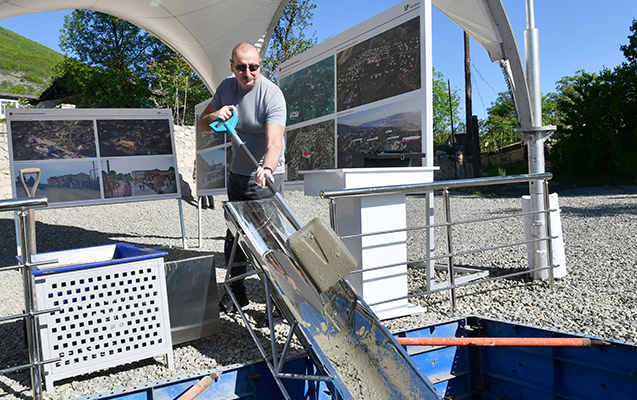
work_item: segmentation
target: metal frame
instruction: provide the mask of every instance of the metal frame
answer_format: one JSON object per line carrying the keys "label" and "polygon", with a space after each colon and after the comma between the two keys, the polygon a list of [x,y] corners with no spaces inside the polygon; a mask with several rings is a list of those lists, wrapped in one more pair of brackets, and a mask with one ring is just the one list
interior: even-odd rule
{"label": "metal frame", "polygon": [[[298,322],[293,322],[293,319],[285,317],[291,327],[280,355],[276,347],[277,340],[275,334],[274,326],[281,319],[274,316],[273,311],[274,309],[270,292],[270,282],[267,274],[254,267],[252,262],[246,261],[246,267],[253,267],[252,271],[248,270],[243,274],[231,278],[231,268],[238,265],[233,261],[238,248],[244,240],[241,234],[237,229],[234,239],[223,285],[226,292],[232,300],[235,308],[238,312],[274,379],[285,399],[292,400],[281,379],[294,379],[319,382],[324,382],[336,400],[342,399],[337,391],[329,387],[331,381],[327,374],[322,369],[320,363],[315,362],[315,367],[324,375],[312,375],[283,373],[282,369],[285,363],[290,360],[289,355],[290,345],[295,335],[304,348],[306,355],[312,359],[312,352],[308,351],[309,345],[303,340],[302,336],[297,334]],[[231,289],[232,283],[257,274],[264,286],[272,355],[268,356],[266,350],[260,342],[250,322],[243,311]],[[243,249],[247,257],[252,256],[246,244]],[[283,308],[278,306],[279,313],[283,313]]]}
{"label": "metal frame", "polygon": [[[368,304],[371,306],[424,295],[445,290],[449,290],[451,311],[456,312],[456,301],[455,292],[457,288],[504,278],[528,274],[547,269],[549,273],[549,285],[552,290],[554,283],[554,268],[552,252],[552,240],[557,238],[551,235],[550,223],[543,223],[544,219],[550,219],[550,213],[559,211],[548,207],[549,201],[548,182],[552,177],[552,173],[513,175],[501,177],[492,177],[443,181],[429,183],[326,191],[321,192],[321,197],[330,199],[330,217],[332,226],[336,226],[334,199],[342,197],[368,196],[392,193],[412,194],[425,192],[429,195],[436,190],[442,191],[445,222],[437,224],[429,224],[431,218],[427,218],[427,225],[397,230],[382,231],[356,235],[342,236],[342,240],[402,231],[426,230],[428,244],[433,236],[433,228],[442,227],[446,228],[447,253],[435,257],[427,253],[427,257],[415,260],[408,260],[407,264],[412,266],[427,265],[427,291]],[[449,189],[509,184],[513,183],[532,183],[536,185],[542,184],[543,190],[542,204],[539,211],[522,212],[492,217],[458,221],[453,221],[451,217]],[[457,225],[523,216],[534,216],[533,224],[544,225],[543,236],[533,235],[531,240],[460,252],[453,252],[452,228]],[[503,275],[492,278],[487,278],[489,272],[454,266],[453,258],[461,255],[510,247],[538,243],[546,244],[546,257],[540,267],[531,270]],[[446,270],[448,271],[447,284],[441,283],[435,284],[433,275],[434,269],[428,266],[431,262],[440,259],[446,260]],[[380,266],[352,272],[352,274],[394,267],[403,263]],[[455,272],[471,272],[468,276],[456,280]],[[428,197],[427,214],[430,207]]]}
{"label": "metal frame", "polygon": [[59,311],[59,308],[55,308],[37,311],[35,303],[34,294],[34,285],[32,277],[32,267],[39,264],[32,263],[31,256],[31,246],[35,241],[35,231],[27,229],[31,224],[33,216],[33,209],[47,207],[49,200],[45,197],[32,197],[25,199],[17,199],[0,201],[0,211],[16,211],[19,224],[19,238],[21,243],[19,265],[0,268],[0,272],[15,269],[22,269],[25,308],[26,313],[0,318],[0,322],[23,318],[26,322],[26,332],[29,357],[29,364],[22,365],[0,370],[1,374],[29,368],[31,373],[31,381],[33,392],[33,398],[39,400],[43,399],[42,380],[42,365],[59,361],[59,359],[41,360],[42,350],[40,345],[38,325],[38,315]]}

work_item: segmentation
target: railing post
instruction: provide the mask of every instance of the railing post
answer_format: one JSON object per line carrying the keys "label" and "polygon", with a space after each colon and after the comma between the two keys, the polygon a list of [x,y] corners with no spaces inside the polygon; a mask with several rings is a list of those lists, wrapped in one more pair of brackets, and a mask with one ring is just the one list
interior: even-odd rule
{"label": "railing post", "polygon": [[448,276],[448,281],[451,287],[450,292],[450,301],[452,313],[455,313],[456,309],[455,282],[453,259],[452,235],[451,216],[449,197],[449,192],[448,188],[444,188],[443,191],[445,219],[446,227],[447,248]]}
{"label": "railing post", "polygon": [[544,209],[546,225],[547,249],[547,266],[552,267],[548,270],[549,280],[549,285],[550,289],[553,289],[554,285],[553,251],[552,247],[551,218],[550,212],[546,211],[551,208],[550,205],[550,197],[548,187],[548,180],[544,179],[543,181],[544,191]]}
{"label": "railing post", "polygon": [[24,299],[27,316],[26,332],[29,355],[29,361],[32,366],[31,370],[31,381],[34,394],[34,399],[39,400],[43,398],[41,375],[40,357],[38,333],[37,318],[34,313],[36,309],[34,301],[34,292],[32,275],[31,244],[28,227],[30,224],[30,218],[33,214],[27,210],[23,209],[18,211],[20,239],[21,243],[21,261],[23,265],[22,272],[23,277]]}

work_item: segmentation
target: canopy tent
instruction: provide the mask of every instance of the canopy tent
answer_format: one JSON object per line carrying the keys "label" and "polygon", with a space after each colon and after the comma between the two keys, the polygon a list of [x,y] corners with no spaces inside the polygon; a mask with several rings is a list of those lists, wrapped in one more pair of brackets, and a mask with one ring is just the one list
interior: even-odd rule
{"label": "canopy tent", "polygon": [[223,79],[231,74],[229,62],[231,51],[236,43],[246,41],[253,43],[264,53],[272,33],[288,0],[94,0],[0,0],[0,19],[33,13],[69,9],[84,9],[97,11],[116,16],[140,27],[159,38],[175,51],[181,54],[212,92]]}
{"label": "canopy tent", "polygon": [[524,128],[535,126],[533,120],[532,105],[518,47],[507,15],[501,0],[466,0],[462,1],[450,0],[432,0],[432,4],[464,30],[470,36],[486,49],[492,61],[500,63],[507,77],[511,90],[520,125]]}
{"label": "canopy tent", "polygon": [[[232,47],[241,40],[255,43],[263,55],[287,0],[61,0],[0,0],[0,19],[32,13],[68,9],[87,9],[107,13],[128,21],[155,35],[175,51],[183,55],[211,92],[230,72],[228,60]],[[451,19],[487,50],[493,62],[500,62],[506,73],[512,90],[521,126],[533,126],[531,108],[526,81],[515,39],[501,0],[432,0],[432,4]]]}

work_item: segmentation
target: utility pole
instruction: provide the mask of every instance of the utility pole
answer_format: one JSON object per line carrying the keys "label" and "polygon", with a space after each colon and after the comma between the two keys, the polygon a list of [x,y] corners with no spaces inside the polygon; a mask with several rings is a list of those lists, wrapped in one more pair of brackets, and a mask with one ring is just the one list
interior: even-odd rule
{"label": "utility pole", "polygon": [[472,97],[471,74],[470,38],[466,31],[464,32],[465,76],[465,89],[466,131],[470,152],[472,156],[472,164],[474,173],[474,177],[482,177],[481,170],[480,148],[477,120],[473,115],[472,110]]}

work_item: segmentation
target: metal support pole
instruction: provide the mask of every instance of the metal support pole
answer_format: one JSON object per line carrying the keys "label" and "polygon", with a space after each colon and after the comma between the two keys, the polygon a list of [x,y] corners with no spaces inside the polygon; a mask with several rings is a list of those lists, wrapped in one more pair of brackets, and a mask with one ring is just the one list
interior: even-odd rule
{"label": "metal support pole", "polygon": [[28,314],[26,328],[27,342],[29,354],[29,361],[33,366],[31,369],[31,381],[34,394],[34,399],[39,400],[43,398],[41,375],[39,343],[37,324],[37,319],[34,313],[36,309],[34,301],[34,290],[32,277],[31,258],[31,246],[28,229],[31,215],[28,210],[23,210],[18,211],[20,236],[21,242],[21,261],[24,266],[22,270],[23,277],[24,297],[26,312]]}
{"label": "metal support pole", "polygon": [[[543,126],[542,117],[542,99],[540,79],[539,48],[539,36],[538,31],[535,27],[534,7],[533,0],[526,0],[527,28],[524,33],[525,49],[526,76],[529,92],[531,106],[532,128],[539,128]],[[544,202],[544,188],[541,181],[531,181],[529,186],[531,211],[538,212],[533,219],[531,230],[532,239],[538,239],[545,233],[546,214],[539,212],[546,209]],[[545,137],[539,129],[531,132],[525,132],[528,149],[528,165],[530,174],[545,172],[544,145]],[[533,269],[546,267],[546,241],[537,241],[532,246],[532,253],[530,263]]]}
{"label": "metal support pole", "polygon": [[447,238],[447,254],[449,254],[448,259],[448,281],[451,287],[450,292],[450,298],[451,310],[454,314],[456,310],[456,304],[455,281],[453,261],[452,232],[451,217],[449,197],[449,192],[447,188],[443,189],[444,205],[445,218]]}

